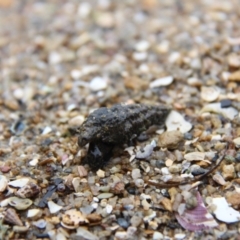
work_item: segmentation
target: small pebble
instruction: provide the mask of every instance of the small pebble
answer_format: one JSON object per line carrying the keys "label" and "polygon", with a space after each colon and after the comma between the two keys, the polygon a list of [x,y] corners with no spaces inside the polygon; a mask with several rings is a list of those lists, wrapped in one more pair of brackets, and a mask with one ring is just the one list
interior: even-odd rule
{"label": "small pebble", "polygon": [[225,99],[220,101],[221,107],[222,108],[227,108],[231,106],[232,105],[232,101],[228,99]]}
{"label": "small pebble", "polygon": [[186,133],[184,133],[184,139],[188,140],[192,140],[193,138],[193,137],[192,133],[188,132]]}
{"label": "small pebble", "polygon": [[178,148],[179,145],[183,139],[183,134],[179,131],[167,131],[160,135],[159,136],[158,142],[160,147],[171,149],[171,150],[174,149]]}
{"label": "small pebble", "polygon": [[125,220],[127,219],[122,218],[118,218],[117,221],[120,226],[125,229],[127,229],[129,226],[130,225],[128,221]]}
{"label": "small pebble", "polygon": [[141,178],[141,174],[140,169],[133,169],[132,172],[132,178],[135,179]]}
{"label": "small pebble", "polygon": [[240,162],[240,152],[238,152],[237,151],[236,156],[235,158],[237,162]]}
{"label": "small pebble", "polygon": [[132,226],[137,227],[142,223],[142,218],[138,216],[134,215],[131,219],[130,222]]}

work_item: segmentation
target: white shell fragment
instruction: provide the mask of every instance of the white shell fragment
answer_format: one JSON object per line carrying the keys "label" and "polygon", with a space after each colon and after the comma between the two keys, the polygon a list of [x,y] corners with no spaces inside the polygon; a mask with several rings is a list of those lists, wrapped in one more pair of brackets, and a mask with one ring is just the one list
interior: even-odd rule
{"label": "white shell fragment", "polygon": [[89,88],[93,91],[98,91],[106,89],[107,85],[107,79],[100,77],[96,77],[92,79],[90,83]]}
{"label": "white shell fragment", "polygon": [[31,206],[33,202],[32,201],[32,200],[25,198],[27,199],[24,199],[16,197],[12,197],[10,198],[9,199],[9,205],[13,206],[15,209],[20,210],[24,210]]}
{"label": "white shell fragment", "polygon": [[218,87],[214,86],[207,87],[203,86],[201,89],[201,97],[204,101],[208,102],[212,102],[218,99],[218,98],[220,94],[220,89]]}
{"label": "white shell fragment", "polygon": [[178,112],[173,110],[174,111],[171,111],[166,120],[167,131],[179,130],[181,133],[185,133],[191,130],[192,126],[192,124],[185,120],[183,116],[179,113]]}
{"label": "white shell fragment", "polygon": [[235,119],[234,118],[238,113],[238,112],[235,108],[231,107],[225,108],[221,108],[221,104],[219,103],[212,103],[207,105],[202,108],[201,113],[207,112],[211,112],[218,113],[231,120]]}
{"label": "white shell fragment", "polygon": [[188,161],[200,161],[205,159],[205,153],[201,152],[190,152],[192,153],[188,153],[184,155],[184,158]]}
{"label": "white shell fragment", "polygon": [[211,203],[215,205],[215,210],[213,211],[217,219],[226,223],[231,223],[240,221],[240,215],[239,211],[234,210],[232,207],[230,207],[228,203],[224,197],[221,197],[217,198],[213,198]]}
{"label": "white shell fragment", "polygon": [[38,228],[42,229],[46,227],[47,223],[44,219],[40,219],[37,221],[32,222],[34,226],[36,226]]}
{"label": "white shell fragment", "polygon": [[27,213],[27,216],[28,218],[32,218],[38,215],[39,213],[40,215],[41,210],[39,209],[29,209]]}
{"label": "white shell fragment", "polygon": [[167,77],[160,78],[155,80],[151,82],[149,86],[151,87],[149,88],[154,88],[163,86],[167,86],[171,84],[172,83],[174,79],[173,76],[165,76]]}
{"label": "white shell fragment", "polygon": [[30,179],[28,178],[21,178],[16,180],[15,180],[8,183],[8,185],[12,186],[13,187],[20,187],[18,188],[26,186],[28,183]]}
{"label": "white shell fragment", "polygon": [[139,42],[135,45],[135,49],[140,52],[142,52],[147,51],[150,46],[150,43],[147,41],[143,40]]}
{"label": "white shell fragment", "polygon": [[139,150],[136,154],[136,158],[139,159],[144,159],[148,157],[152,154],[153,150],[156,146],[156,142],[153,140],[150,144],[146,145],[143,150]]}
{"label": "white shell fragment", "polygon": [[6,189],[8,182],[8,180],[5,176],[1,175],[0,176],[0,192],[6,191],[4,190]]}
{"label": "white shell fragment", "polygon": [[51,214],[58,213],[56,212],[60,211],[63,207],[57,204],[52,201],[48,201],[48,207]]}

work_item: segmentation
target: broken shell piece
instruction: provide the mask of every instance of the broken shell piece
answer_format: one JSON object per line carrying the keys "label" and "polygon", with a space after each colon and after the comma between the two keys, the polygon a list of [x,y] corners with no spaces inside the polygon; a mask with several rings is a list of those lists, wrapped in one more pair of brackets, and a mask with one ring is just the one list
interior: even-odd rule
{"label": "broken shell piece", "polygon": [[191,209],[184,208],[182,214],[176,213],[175,214],[176,217],[179,223],[184,229],[192,231],[198,231],[218,226],[218,224],[214,219],[212,215],[210,214],[205,206],[203,201],[198,191],[196,195],[197,199],[197,205],[195,208]]}
{"label": "broken shell piece", "polygon": [[27,217],[29,218],[33,218],[37,216],[40,216],[41,214],[41,210],[39,209],[29,209],[27,213]]}
{"label": "broken shell piece", "polygon": [[58,213],[56,212],[60,211],[63,207],[57,204],[52,201],[48,201],[48,207],[51,214]]}
{"label": "broken shell piece", "polygon": [[186,159],[188,161],[201,161],[205,159],[205,153],[201,152],[190,152],[192,153],[188,153],[184,155],[184,159]]}
{"label": "broken shell piece", "polygon": [[23,226],[23,224],[17,213],[15,209],[11,208],[9,208],[3,213],[4,217],[4,221],[5,221],[14,225]]}
{"label": "broken shell piece", "polygon": [[10,182],[7,184],[13,187],[20,187],[18,188],[24,187],[27,183],[28,185],[28,183],[30,179],[28,178],[20,178],[18,179]]}
{"label": "broken shell piece", "polygon": [[40,219],[37,221],[32,222],[32,224],[38,228],[42,229],[46,227],[47,223],[44,219]]}
{"label": "broken shell piece", "polygon": [[40,192],[40,187],[34,183],[29,183],[29,184],[24,186],[17,191],[16,195],[22,198],[28,198],[32,197],[36,195]]}
{"label": "broken shell piece", "polygon": [[183,134],[191,130],[192,126],[192,124],[185,120],[183,116],[179,113],[176,111],[172,110],[168,116],[166,120],[166,123],[167,131],[179,130]]}
{"label": "broken shell piece", "polygon": [[0,192],[4,192],[7,187],[8,183],[8,180],[5,176],[1,175],[0,176]]}
{"label": "broken shell piece", "polygon": [[215,206],[215,208],[213,211],[217,219],[223,222],[228,223],[239,222],[240,220],[240,214],[239,212],[235,210],[231,207],[229,205],[224,197],[221,197],[217,198],[212,198],[212,204],[216,205]]}
{"label": "broken shell piece", "polygon": [[153,150],[156,146],[156,142],[153,140],[150,144],[146,145],[143,150],[139,150],[136,154],[136,158],[139,159],[144,159],[148,157],[152,154]]}
{"label": "broken shell piece", "polygon": [[172,83],[174,79],[173,76],[168,76],[161,78],[157,79],[150,83],[150,88],[154,88],[163,86],[167,86],[171,84]]}
{"label": "broken shell piece", "polygon": [[75,209],[71,209],[67,211],[66,210],[65,215],[67,215],[69,219],[74,225],[78,225],[83,223],[87,223],[88,221],[84,215],[79,211],[78,211]]}
{"label": "broken shell piece", "polygon": [[216,100],[219,97],[220,93],[220,89],[217,87],[216,86],[206,87],[203,86],[201,89],[201,98],[206,101],[208,102],[212,102]]}
{"label": "broken shell piece", "polygon": [[11,197],[9,200],[9,205],[10,205],[19,210],[24,210],[31,206],[33,202],[29,199],[28,198],[24,199],[16,197]]}
{"label": "broken shell piece", "polygon": [[212,103],[207,105],[206,105],[202,108],[201,113],[207,112],[211,112],[218,113],[231,120],[235,119],[234,118],[238,113],[238,112],[235,108],[231,107],[225,108],[221,108],[221,103]]}
{"label": "broken shell piece", "polygon": [[217,173],[213,175],[213,180],[219,184],[223,186],[226,185],[226,182],[222,176],[218,173]]}

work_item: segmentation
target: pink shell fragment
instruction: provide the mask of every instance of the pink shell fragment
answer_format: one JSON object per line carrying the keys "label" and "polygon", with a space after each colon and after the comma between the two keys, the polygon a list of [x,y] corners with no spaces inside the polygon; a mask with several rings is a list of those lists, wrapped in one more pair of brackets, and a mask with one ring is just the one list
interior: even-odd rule
{"label": "pink shell fragment", "polygon": [[182,215],[175,213],[175,215],[179,223],[184,229],[192,231],[200,231],[206,229],[207,229],[218,226],[218,224],[213,217],[208,211],[204,204],[200,195],[198,191],[197,193],[197,197],[198,205],[193,209],[185,209],[185,210]]}

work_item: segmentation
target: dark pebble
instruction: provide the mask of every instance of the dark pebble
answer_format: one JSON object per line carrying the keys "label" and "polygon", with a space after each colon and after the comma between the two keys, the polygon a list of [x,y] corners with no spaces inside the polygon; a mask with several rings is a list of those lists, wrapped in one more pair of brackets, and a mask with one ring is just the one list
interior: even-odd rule
{"label": "dark pebble", "polygon": [[227,108],[231,106],[232,104],[231,100],[227,99],[222,100],[220,101],[221,107],[222,108]]}
{"label": "dark pebble", "polygon": [[187,140],[192,140],[193,138],[193,137],[192,133],[187,132],[187,133],[184,134],[184,139]]}
{"label": "dark pebble", "polygon": [[162,160],[157,160],[156,162],[156,166],[157,168],[161,168],[166,166],[164,161]]}
{"label": "dark pebble", "polygon": [[240,162],[240,152],[238,152],[237,151],[236,156],[235,158],[237,162]]}
{"label": "dark pebble", "polygon": [[117,221],[120,226],[125,229],[127,229],[128,228],[130,224],[129,225],[128,221],[125,220],[127,219],[122,218],[118,218]]}
{"label": "dark pebble", "polygon": [[137,193],[137,189],[134,187],[127,187],[126,189],[128,193],[132,195],[136,195]]}
{"label": "dark pebble", "polygon": [[192,175],[195,176],[204,174],[206,171],[206,170],[200,167],[201,168],[193,169],[193,171],[191,171]]}

